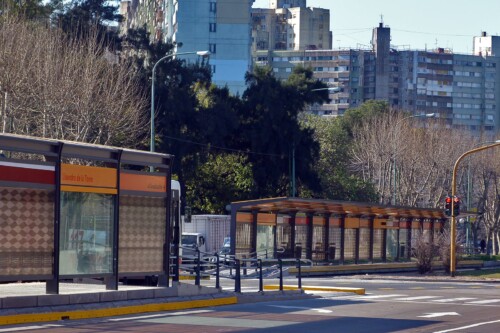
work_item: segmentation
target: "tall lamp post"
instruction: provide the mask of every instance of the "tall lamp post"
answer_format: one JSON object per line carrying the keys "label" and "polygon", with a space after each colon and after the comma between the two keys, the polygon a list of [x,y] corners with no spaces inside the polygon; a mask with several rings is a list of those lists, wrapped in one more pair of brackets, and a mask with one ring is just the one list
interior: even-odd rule
{"label": "tall lamp post", "polygon": [[[451,277],[455,277],[456,265],[455,261],[456,255],[456,228],[455,226],[456,222],[456,218],[454,208],[455,203],[453,199],[451,202],[451,219],[450,252],[450,273]],[[456,175],[459,163],[464,157],[474,153],[500,145],[500,140],[498,140],[491,144],[470,150],[461,155],[457,160],[454,165],[452,176],[452,186],[451,197],[454,198],[456,194]]]}
{"label": "tall lamp post", "polygon": [[155,64],[152,71],[151,97],[151,116],[150,114],[151,120],[150,119],[151,128],[150,149],[151,153],[155,151],[155,144],[154,146],[155,138],[154,112],[154,102],[155,74],[156,68],[160,62],[173,57],[183,55],[196,54],[200,56],[205,57],[210,55],[210,51],[192,51],[194,52],[189,52],[175,53],[169,54],[159,59]]}
{"label": "tall lamp post", "polygon": [[[295,197],[296,191],[296,178],[295,173],[296,175],[295,158],[295,142],[292,143],[291,156],[291,197]],[[330,92],[338,92],[342,89],[339,87],[326,87],[328,88],[323,88],[313,89],[309,91],[312,92],[319,91],[323,91],[327,90]]]}
{"label": "tall lamp post", "polygon": [[[394,142],[393,158],[393,188],[392,205],[396,205],[397,184],[396,183],[396,146]],[[431,118],[435,117],[435,113],[429,113],[427,114],[420,114],[408,116],[403,118],[396,122],[395,126],[393,127],[397,130],[398,129],[400,124],[404,121],[411,118]],[[395,137],[394,137],[394,141],[397,138]]]}

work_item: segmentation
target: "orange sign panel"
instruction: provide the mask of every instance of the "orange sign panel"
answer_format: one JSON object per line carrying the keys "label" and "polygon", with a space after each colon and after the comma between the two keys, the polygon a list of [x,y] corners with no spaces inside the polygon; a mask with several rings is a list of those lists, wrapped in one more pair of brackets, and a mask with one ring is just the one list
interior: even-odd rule
{"label": "orange sign panel", "polygon": [[83,186],[88,187],[95,187],[116,188],[117,182],[117,170],[113,168],[96,167],[67,164],[61,164],[61,184],[64,185]]}
{"label": "orange sign panel", "polygon": [[352,229],[356,229],[360,227],[360,220],[361,219],[352,217],[348,217],[346,218],[345,219],[345,228]]}
{"label": "orange sign panel", "polygon": [[313,217],[313,225],[325,225],[325,217],[315,217],[317,216]]}
{"label": "orange sign panel", "polygon": [[267,225],[275,225],[276,223],[276,214],[260,213],[257,216],[257,220],[258,224]]}
{"label": "orange sign panel", "polygon": [[253,219],[252,214],[248,213],[237,213],[236,220],[237,223],[247,223],[252,222]]}
{"label": "orange sign panel", "polygon": [[123,190],[150,192],[162,193],[166,192],[167,180],[166,176],[161,176],[145,175],[125,173],[121,173],[120,178],[120,189]]}

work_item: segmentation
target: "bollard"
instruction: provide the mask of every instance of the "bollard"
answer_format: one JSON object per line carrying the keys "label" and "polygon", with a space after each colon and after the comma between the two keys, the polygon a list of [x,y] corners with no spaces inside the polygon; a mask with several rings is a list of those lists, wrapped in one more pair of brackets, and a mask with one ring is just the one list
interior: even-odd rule
{"label": "bollard", "polygon": [[336,247],[334,246],[329,246],[328,251],[328,260],[330,261],[334,261],[335,259]]}
{"label": "bollard", "polygon": [[302,256],[302,246],[298,245],[296,245],[295,250],[295,257],[296,259],[300,259]]}
{"label": "bollard", "polygon": [[302,289],[301,276],[301,260],[299,259],[297,259],[298,276],[298,288],[301,289]]}
{"label": "bollard", "polygon": [[243,275],[245,275],[246,277],[247,273],[247,266],[248,262],[246,260],[247,256],[246,258],[246,255],[242,255],[243,269]]}
{"label": "bollard", "polygon": [[236,264],[235,271],[236,269],[235,276],[235,292],[241,292],[241,284],[240,265],[240,261],[239,259],[235,259],[235,266]]}
{"label": "bollard", "polygon": [[200,264],[200,252],[198,248],[196,249],[197,257],[196,275],[195,280],[195,285],[199,286],[200,284],[200,273],[201,269]]}
{"label": "bollard", "polygon": [[279,273],[280,271],[279,278],[279,290],[282,291],[283,291],[283,270],[282,259],[278,259],[279,267]]}
{"label": "bollard", "polygon": [[219,254],[217,253],[215,253],[216,259],[216,288],[219,289],[220,289],[220,263]]}
{"label": "bollard", "polygon": [[262,264],[262,260],[260,259],[258,259],[259,271],[259,292],[262,292],[263,290],[263,277]]}

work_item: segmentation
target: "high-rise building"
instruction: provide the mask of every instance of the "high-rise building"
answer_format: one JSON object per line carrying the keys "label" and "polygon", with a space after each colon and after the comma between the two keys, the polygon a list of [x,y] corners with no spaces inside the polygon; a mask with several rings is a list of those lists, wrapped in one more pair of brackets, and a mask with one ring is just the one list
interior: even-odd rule
{"label": "high-rise building", "polygon": [[500,36],[488,36],[486,32],[483,32],[481,36],[474,37],[473,44],[473,54],[483,56],[485,57],[490,56],[500,56]]}
{"label": "high-rise building", "polygon": [[396,50],[390,46],[390,28],[381,24],[373,30],[372,49],[322,50],[254,51],[254,61],[256,65],[270,65],[278,78],[286,79],[290,74],[294,66],[299,64],[312,68],[315,77],[323,81],[333,90],[330,94],[331,103],[312,106],[309,111],[317,114],[334,116],[341,115],[349,108],[356,107],[368,100],[386,100],[393,107],[416,114],[434,113],[451,128],[464,129],[489,135],[494,135],[500,132],[500,67],[500,54],[497,50],[499,40],[497,36],[488,36],[487,41],[483,39],[487,36],[477,37],[473,41],[478,47],[476,54],[455,54],[445,49],[419,51],[415,50]]}
{"label": "high-rise building", "polygon": [[306,0],[270,0],[269,8],[258,8],[252,9],[252,34],[253,40],[252,51],[263,50],[302,50],[331,49],[332,45],[332,35],[330,29],[330,14],[328,9],[306,7]]}
{"label": "high-rise building", "polygon": [[[250,12],[253,0],[193,0],[189,1],[169,0],[161,0],[157,1],[149,0],[133,0],[121,6],[126,18],[123,26],[130,28],[146,26],[150,32],[153,40],[172,41],[178,44],[175,53],[182,53],[209,50],[211,54],[209,62],[213,73],[212,80],[217,86],[227,86],[233,94],[242,93],[245,89],[245,73],[251,69],[251,22]],[[179,55],[179,57],[192,61],[196,60],[196,55]]]}

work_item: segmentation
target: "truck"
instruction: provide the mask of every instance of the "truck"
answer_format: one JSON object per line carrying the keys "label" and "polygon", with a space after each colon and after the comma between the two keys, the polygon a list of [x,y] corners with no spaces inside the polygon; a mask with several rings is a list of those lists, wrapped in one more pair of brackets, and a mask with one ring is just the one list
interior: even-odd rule
{"label": "truck", "polygon": [[196,262],[197,258],[196,248],[200,251],[200,257],[202,258],[213,257],[215,253],[219,253],[227,244],[230,234],[230,215],[191,215],[191,223],[183,220],[182,225],[181,245],[182,249],[182,260],[183,264]]}

